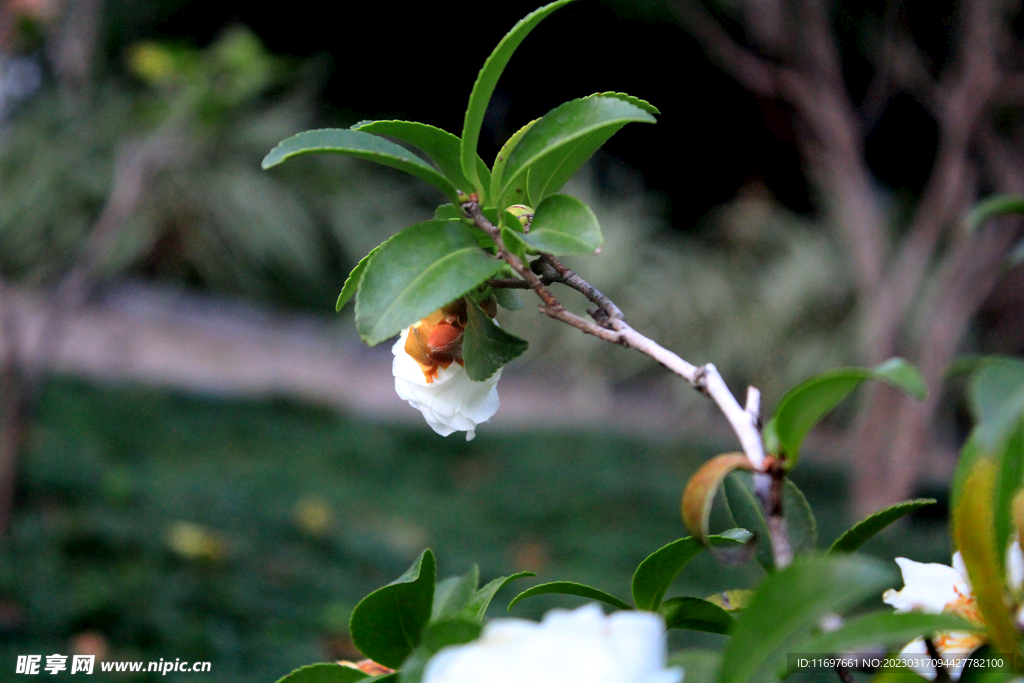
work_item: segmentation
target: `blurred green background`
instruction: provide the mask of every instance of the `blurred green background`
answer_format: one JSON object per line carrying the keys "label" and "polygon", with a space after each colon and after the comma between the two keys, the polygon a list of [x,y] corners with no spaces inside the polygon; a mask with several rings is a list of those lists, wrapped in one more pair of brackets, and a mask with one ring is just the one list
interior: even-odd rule
{"label": "blurred green background", "polygon": [[[532,344],[499,385],[506,406],[472,443],[436,436],[391,391],[390,352],[360,348],[347,312],[331,313],[341,283],[354,262],[396,230],[429,216],[442,197],[397,173],[338,158],[306,158],[264,174],[258,162],[277,141],[306,128],[393,117],[422,120],[457,132],[474,73],[494,43],[533,3],[508,3],[483,15],[470,4],[413,8],[385,29],[371,7],[347,8],[344,22],[323,22],[310,7],[260,9],[240,1],[9,0],[0,6],[0,278],[3,432],[0,502],[10,514],[0,546],[0,670],[13,672],[16,654],[96,653],[110,660],[211,660],[211,674],[111,675],[110,680],[269,682],[305,663],[358,656],[347,636],[347,617],[361,596],[398,576],[426,545],[438,553],[441,574],[463,573],[476,561],[484,579],[529,569],[541,580],[576,579],[625,597],[634,566],[659,546],[684,535],[677,504],[687,478],[707,457],[736,447],[725,424],[705,400],[640,356],[560,328],[527,308],[501,321]],[[570,263],[623,307],[633,326],[695,363],[714,361],[735,391],[756,383],[769,406],[794,382],[832,366],[859,362],[857,294],[842,247],[827,229],[783,114],[718,72],[681,28],[670,3],[611,1],[575,4],[538,30],[514,61],[486,121],[481,154],[488,159],[515,128],[566,98],[614,88],[648,98],[666,112],[656,129],[622,132],[566,190],[592,205],[607,237],[603,255]],[[897,98],[866,140],[867,157],[894,216],[907,215],[928,177],[935,138],[914,103]],[[819,516],[821,544],[828,545],[855,517],[843,439],[858,414],[851,404],[822,427],[795,476]],[[1011,265],[958,348],[972,352],[1020,353],[1020,270]],[[945,510],[941,504],[871,542],[870,553],[948,563]],[[886,3],[837,4],[837,21],[852,89],[868,79],[868,50],[855,39],[886,14]],[[964,428],[962,400],[955,384],[937,410],[944,453],[915,486],[944,500],[944,479]],[[699,596],[759,580],[759,568],[724,569],[702,556],[677,580],[677,593]],[[945,5],[911,27],[932,54],[944,53]],[[573,599],[539,596],[516,607],[515,614],[534,618]],[[587,53],[559,40],[569,29],[606,47]],[[474,26],[449,44],[432,38],[454,19]],[[673,633],[673,644],[717,645],[719,637]],[[664,76],[663,66],[686,71],[686,87]],[[491,610],[496,616],[515,592],[506,588]]]}

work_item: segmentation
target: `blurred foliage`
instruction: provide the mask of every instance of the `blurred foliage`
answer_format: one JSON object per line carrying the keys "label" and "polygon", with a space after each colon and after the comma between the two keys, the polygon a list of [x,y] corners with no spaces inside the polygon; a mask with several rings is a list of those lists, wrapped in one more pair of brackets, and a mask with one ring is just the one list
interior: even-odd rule
{"label": "blurred foliage", "polygon": [[[111,77],[98,82],[90,92],[74,93],[50,86],[21,104],[7,121],[0,123],[0,268],[6,276],[37,284],[55,281],[74,264],[106,203],[117,198],[115,159],[134,146],[166,139],[174,151],[160,162],[142,196],[96,265],[99,276],[137,274],[182,280],[201,287],[328,309],[348,258],[341,243],[360,249],[360,234],[387,235],[411,214],[431,207],[409,183],[367,167],[337,159],[323,160],[271,175],[260,171],[258,161],[277,140],[309,124],[317,82],[316,63],[299,67],[267,54],[257,37],[243,27],[233,27],[204,50],[147,42],[130,47],[125,61],[137,78],[135,84]],[[284,89],[285,76],[295,85]]]}
{"label": "blurred foliage", "polygon": [[[483,579],[517,570],[535,570],[538,582],[559,578],[588,583],[627,596],[629,571],[652,550],[685,534],[677,515],[681,484],[714,449],[712,445],[661,444],[575,432],[512,434],[481,433],[474,442],[438,438],[426,428],[405,428],[340,417],[328,411],[284,402],[223,401],[137,389],[96,388],[71,380],[57,380],[46,391],[23,468],[19,505],[10,537],[0,543],[0,629],[5,662],[27,652],[66,652],[84,642],[108,650],[110,660],[175,658],[213,661],[212,677],[182,673],[181,681],[266,682],[308,662],[354,656],[346,633],[347,617],[358,598],[395,578],[426,545],[438,552],[441,576],[460,573],[479,561]],[[819,516],[823,541],[829,542],[845,527],[842,477],[807,462],[798,479]],[[944,524],[918,523],[900,538],[890,533],[871,542],[876,553],[901,552],[920,559],[948,560]],[[682,593],[701,596],[758,578],[754,566],[732,571],[701,555],[677,581]],[[576,604],[573,598],[542,596],[513,610],[516,615],[536,617],[551,606]],[[715,645],[720,637],[683,634],[681,643]],[[501,613],[515,591],[498,596],[491,615]]]}

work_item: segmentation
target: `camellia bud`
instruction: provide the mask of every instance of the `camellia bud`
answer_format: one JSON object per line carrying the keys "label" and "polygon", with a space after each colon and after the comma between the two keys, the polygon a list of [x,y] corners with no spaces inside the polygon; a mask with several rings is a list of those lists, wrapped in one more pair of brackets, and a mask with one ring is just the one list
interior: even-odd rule
{"label": "camellia bud", "polygon": [[524,232],[528,232],[534,216],[534,209],[528,205],[516,204],[508,207],[506,210],[510,213],[518,218],[523,227]]}
{"label": "camellia bud", "polygon": [[456,360],[461,348],[463,329],[447,322],[441,322],[428,334],[427,345],[429,349],[428,358],[436,363],[446,365]]}

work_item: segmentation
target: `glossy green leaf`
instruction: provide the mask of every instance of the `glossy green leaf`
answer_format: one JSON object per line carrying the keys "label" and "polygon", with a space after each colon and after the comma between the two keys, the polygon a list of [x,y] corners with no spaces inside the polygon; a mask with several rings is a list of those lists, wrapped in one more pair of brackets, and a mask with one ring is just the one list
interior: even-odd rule
{"label": "glossy green leaf", "polygon": [[[388,120],[384,121],[366,121],[358,123],[351,128],[378,135],[384,135],[401,140],[421,150],[435,163],[442,174],[449,179],[456,188],[468,194],[474,191],[475,184],[465,176],[462,170],[460,156],[460,141],[458,137],[439,128],[418,122]],[[490,172],[483,160],[478,155],[476,161],[478,177],[481,178],[481,188],[489,188]],[[481,205],[486,199],[485,193],[481,198]]]}
{"label": "glossy green leaf", "polygon": [[[655,551],[642,561],[634,573],[632,581],[632,594],[636,608],[642,610],[657,611],[671,583],[687,564],[703,550],[704,546],[699,539],[691,536],[674,541]],[[709,540],[713,544],[737,544],[741,545],[750,539],[751,534],[743,529],[734,529],[717,536],[711,536]]]}
{"label": "glossy green leaf", "polygon": [[987,198],[975,204],[968,215],[967,222],[970,229],[975,230],[988,220],[995,217],[1005,215],[1024,213],[1024,196],[1018,195],[1000,195]]}
{"label": "glossy green leaf", "polygon": [[487,108],[496,85],[501,75],[515,51],[530,32],[547,16],[572,0],[558,0],[532,12],[521,20],[504,36],[483,65],[474,84],[467,106],[461,140],[461,166],[466,177],[473,182],[478,189],[482,189],[482,183],[477,171],[476,163],[479,135]]}
{"label": "glossy green leaf", "polygon": [[823,615],[840,613],[870,596],[877,596],[896,579],[891,563],[854,555],[834,555],[830,556],[799,556],[788,566],[768,576],[758,588],[749,606],[739,614],[729,643],[723,655],[720,683],[743,683],[769,680],[785,666],[787,652],[800,652]]}
{"label": "glossy green leaf", "polygon": [[459,614],[465,609],[476,592],[478,586],[479,576],[478,566],[474,564],[465,575],[450,577],[438,582],[435,587],[431,617],[431,621]]}
{"label": "glossy green leaf", "polygon": [[661,113],[659,109],[649,102],[640,98],[621,92],[608,91],[595,93],[588,97],[611,97],[621,99],[634,105],[653,115],[660,115]]}
{"label": "glossy green leaf", "polygon": [[501,180],[508,157],[524,135],[539,119],[535,119],[522,127],[505,142],[496,157],[491,178],[491,197],[496,198],[494,203],[498,209],[504,209],[511,205],[527,203],[528,199],[525,177],[513,185],[508,187],[502,193]]}
{"label": "glossy green leaf", "polygon": [[545,198],[559,191],[568,181],[606,142],[627,123],[624,122],[597,130],[570,144],[565,145],[547,154],[530,166],[528,173],[520,175],[520,181],[513,186],[518,186],[525,176],[529,203],[533,205],[539,204]]}
{"label": "glossy green leaf", "polygon": [[299,668],[282,678],[276,683],[351,683],[368,679],[368,675],[356,669],[332,663],[319,663]]}
{"label": "glossy green leaf", "polygon": [[753,476],[750,472],[736,471],[725,478],[723,488],[727,508],[735,526],[750,530],[755,538],[755,559],[768,571],[774,571],[774,557],[770,534],[761,504],[753,490]]}
{"label": "glossy green leaf", "polygon": [[464,644],[477,639],[480,635],[482,628],[480,623],[462,618],[449,617],[436,622],[432,622],[426,630],[421,642],[403,664],[397,679],[398,683],[420,683],[423,673],[430,658],[444,647]]}
{"label": "glossy green leaf", "polygon": [[792,480],[787,478],[784,483],[783,496],[783,513],[793,552],[798,554],[813,552],[817,549],[817,524],[810,505],[804,495]]}
{"label": "glossy green leaf", "polygon": [[336,312],[340,312],[345,305],[355,296],[358,290],[362,275],[364,272],[368,263],[378,251],[382,245],[378,245],[359,261],[349,274],[344,283],[336,304]]}
{"label": "glossy green leaf", "polygon": [[962,556],[982,619],[987,626],[991,641],[1005,654],[1019,656],[1018,632],[1004,597],[1005,579],[1001,557],[1006,549],[996,547],[993,502],[997,476],[999,471],[997,462],[990,458],[979,458],[974,464],[964,483],[963,493],[953,513],[954,541]]}
{"label": "glossy green leaf", "polygon": [[482,622],[488,608],[496,593],[506,585],[520,578],[536,576],[533,572],[520,572],[506,577],[500,577],[491,581],[477,591],[472,598],[462,614],[465,618],[479,622]]}
{"label": "glossy green leaf", "polygon": [[530,231],[526,233],[516,233],[516,237],[527,245],[538,251],[551,253],[556,255],[569,254],[592,254],[603,244],[603,237],[596,217],[587,205],[574,197],[556,194],[545,199],[536,209]]}
{"label": "glossy green leaf", "polygon": [[518,602],[528,597],[543,594],[558,594],[578,596],[604,602],[620,609],[627,610],[631,609],[628,604],[608,593],[586,585],[567,581],[557,581],[537,585],[519,594],[509,604],[509,611]]}
{"label": "glossy green leaf", "polygon": [[897,613],[887,609],[851,619],[836,630],[820,634],[802,647],[804,651],[814,653],[833,653],[856,652],[866,646],[901,646],[918,637],[930,637],[939,632],[983,632],[985,627],[951,614]]}
{"label": "glossy green leaf", "polygon": [[483,251],[468,228],[457,221],[428,221],[405,229],[383,244],[368,263],[361,279],[355,307],[356,326],[363,340],[371,346],[386,340],[435,310],[458,298],[482,283],[501,269],[503,264]]}
{"label": "glossy green leaf", "polygon": [[456,190],[452,183],[432,166],[401,146],[370,133],[348,129],[320,129],[303,132],[286,139],[277,145],[263,160],[262,169],[268,169],[292,157],[303,154],[323,152],[338,153],[372,161],[407,172],[437,187],[454,202],[458,202]]}
{"label": "glossy green leaf", "polygon": [[419,643],[423,631],[430,619],[435,585],[436,565],[433,553],[426,549],[403,575],[394,582],[371,593],[358,603],[350,618],[350,633],[354,644],[365,656],[387,667],[398,668]]}
{"label": "glossy green leaf", "polygon": [[482,381],[488,379],[499,369],[526,351],[529,343],[502,329],[475,303],[471,303],[467,308],[468,319],[464,334],[462,350],[467,374],[472,381]]}
{"label": "glossy green leaf", "polygon": [[508,250],[520,260],[525,265],[529,263],[526,243],[521,240],[522,233],[514,230],[508,227],[502,227],[501,232],[502,240]]}
{"label": "glossy green leaf", "polygon": [[[559,191],[572,176],[617,132],[627,123],[626,122],[599,129],[579,139],[576,143],[566,145],[540,159],[530,167],[527,180],[529,203],[536,206],[547,197]],[[636,106],[651,114],[659,113],[657,109],[645,101],[623,93],[596,93],[589,97],[608,97],[617,98]]]}
{"label": "glossy green leaf", "polygon": [[878,511],[862,520],[846,531],[834,542],[828,552],[833,553],[846,553],[856,551],[866,542],[896,521],[920,508],[936,503],[936,499],[922,498],[898,503]]}
{"label": "glossy green leaf", "polygon": [[787,468],[794,466],[798,460],[801,446],[806,435],[817,422],[864,381],[870,379],[886,383],[920,400],[926,395],[926,388],[918,370],[903,359],[893,358],[872,369],[860,368],[840,368],[820,374],[801,383],[786,393],[780,401],[772,418],[765,427],[764,433],[767,449],[771,452],[785,456]]}
{"label": "glossy green leaf", "polygon": [[687,649],[670,654],[666,665],[670,668],[680,667],[684,670],[684,683],[717,683],[717,675],[721,660],[721,653],[713,650]]}
{"label": "glossy green leaf", "polygon": [[731,614],[720,607],[706,600],[693,597],[677,597],[666,600],[662,603],[658,610],[664,619],[667,628],[690,630],[722,634],[729,634],[735,625],[736,621]]}
{"label": "glossy green leaf", "polygon": [[640,107],[615,97],[589,97],[566,102],[549,112],[530,128],[511,152],[506,162],[500,180],[496,183],[501,189],[496,196],[503,196],[508,189],[516,183],[525,183],[526,172],[536,165],[542,169],[553,170],[543,163],[548,156],[559,158],[572,153],[567,151],[576,149],[584,140],[603,131],[617,130],[629,122],[655,122],[655,118]]}

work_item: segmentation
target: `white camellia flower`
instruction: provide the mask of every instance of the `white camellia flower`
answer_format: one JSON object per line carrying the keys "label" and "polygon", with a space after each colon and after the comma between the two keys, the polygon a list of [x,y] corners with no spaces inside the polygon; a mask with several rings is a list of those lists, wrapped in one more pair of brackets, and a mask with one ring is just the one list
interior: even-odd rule
{"label": "white camellia flower", "polygon": [[486,381],[476,382],[471,380],[462,366],[452,362],[447,368],[437,367],[436,378],[428,382],[420,365],[407,353],[405,348],[410,328],[405,328],[392,350],[394,355],[393,370],[396,391],[400,397],[421,412],[429,425],[437,433],[446,436],[456,431],[466,431],[467,442],[475,437],[475,429],[478,424],[487,421],[496,413],[500,405],[496,384],[501,375],[501,368]]}
{"label": "white camellia flower", "polygon": [[621,611],[606,617],[598,605],[590,604],[573,611],[555,609],[548,612],[540,623],[517,619],[496,619],[486,624],[480,639],[471,643],[442,649],[427,663],[422,683],[682,683],[682,669],[665,669],[667,644],[664,625],[660,616],[649,612]]}
{"label": "white camellia flower", "polygon": [[[935,614],[947,612],[978,623],[983,623],[961,553],[957,550],[950,566],[934,563],[920,563],[904,558],[896,558],[902,574],[905,586],[901,591],[887,590],[883,595],[883,601],[896,608],[897,613],[916,611]],[[939,655],[953,655],[964,658],[987,641],[981,634],[952,632],[940,634],[932,640]],[[1024,554],[1016,539],[1008,548],[1006,560],[1008,587],[1018,593],[1024,583]],[[930,657],[925,643],[920,637],[908,644],[900,653],[907,661]],[[914,668],[922,676],[934,681],[937,675],[934,668]],[[959,679],[963,665],[962,661],[959,665],[948,670],[954,681]]]}

